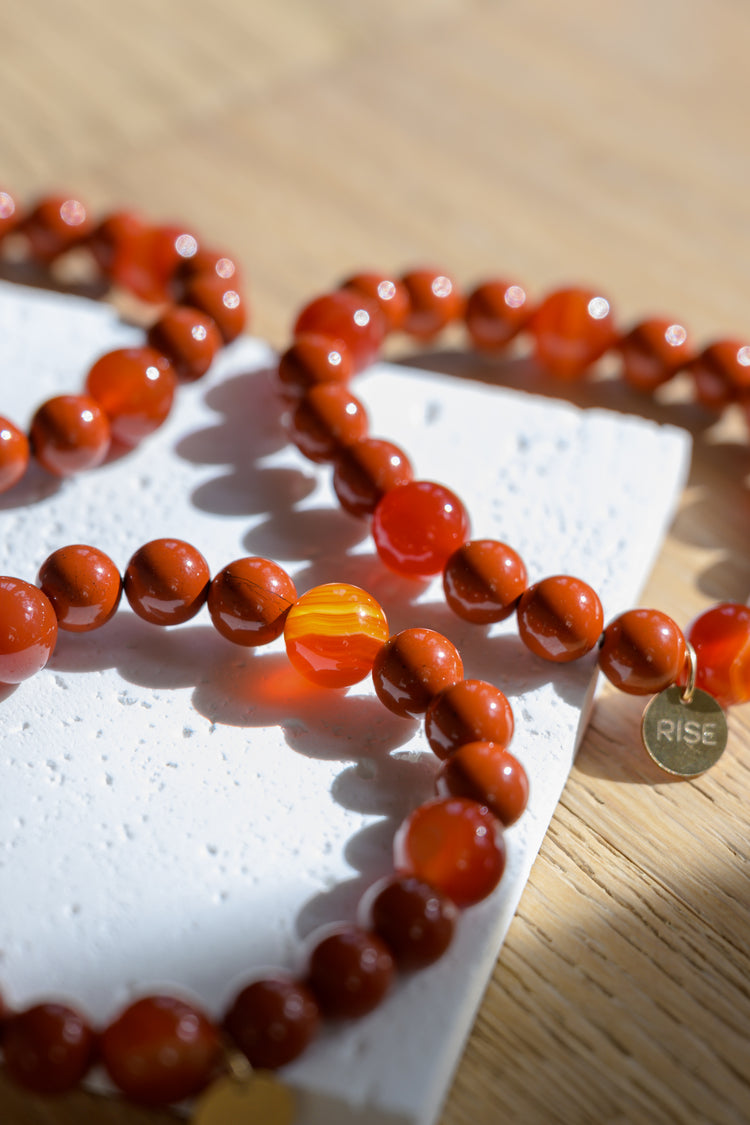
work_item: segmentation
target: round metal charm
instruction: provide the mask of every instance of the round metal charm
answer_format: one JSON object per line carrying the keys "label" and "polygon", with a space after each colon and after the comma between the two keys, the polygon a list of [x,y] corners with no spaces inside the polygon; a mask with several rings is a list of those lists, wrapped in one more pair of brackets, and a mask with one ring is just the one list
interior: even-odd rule
{"label": "round metal charm", "polygon": [[642,722],[642,737],[645,748],[656,763],[667,772],[684,777],[695,777],[711,767],[721,755],[727,744],[727,724],[722,708],[712,696],[700,690],[695,690],[688,696],[682,687],[673,684],[653,698],[644,711]]}
{"label": "round metal charm", "polygon": [[228,1075],[219,1079],[210,1086],[199,1099],[191,1119],[192,1125],[266,1125],[292,1125],[294,1114],[294,1100],[291,1092],[269,1072],[254,1071],[242,1078]]}

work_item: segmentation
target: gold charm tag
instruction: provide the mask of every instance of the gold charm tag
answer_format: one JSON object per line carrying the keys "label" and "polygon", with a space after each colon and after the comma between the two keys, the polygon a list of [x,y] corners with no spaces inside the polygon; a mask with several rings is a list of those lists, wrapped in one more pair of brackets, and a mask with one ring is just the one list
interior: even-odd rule
{"label": "gold charm tag", "polygon": [[653,698],[644,711],[642,722],[642,737],[645,748],[656,763],[667,772],[685,777],[697,776],[715,764],[725,748],[727,741],[727,726],[725,716],[719,703],[708,693],[696,689],[690,690],[673,684]]}
{"label": "gold charm tag", "polygon": [[277,1080],[270,1071],[249,1071],[245,1076],[239,1077],[231,1074],[217,1079],[199,1098],[191,1120],[192,1125],[292,1125],[294,1116],[294,1101],[291,1092]]}

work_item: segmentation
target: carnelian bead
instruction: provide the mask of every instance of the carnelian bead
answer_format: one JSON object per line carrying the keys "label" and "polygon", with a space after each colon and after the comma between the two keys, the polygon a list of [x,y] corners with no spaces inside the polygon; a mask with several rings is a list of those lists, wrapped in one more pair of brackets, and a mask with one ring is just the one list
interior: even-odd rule
{"label": "carnelian bead", "polygon": [[295,586],[288,574],[276,564],[264,558],[249,557],[236,560],[225,567],[212,579],[208,595],[208,609],[214,625],[220,634],[233,643],[248,646],[258,646],[274,641],[283,631],[287,613],[297,598]]}
{"label": "carnelian bead", "polygon": [[650,318],[634,326],[619,342],[617,346],[622,362],[622,378],[631,386],[640,391],[650,392],[671,378],[677,370],[689,362],[693,353],[686,329],[678,323],[665,318]]}
{"label": "carnelian bead", "polygon": [[501,825],[486,806],[465,798],[451,797],[434,799],[418,807],[402,824],[394,838],[394,864],[398,873],[414,875],[445,895],[461,908],[473,905],[487,897],[499,883],[505,867],[505,848]]}
{"label": "carnelian bead", "polygon": [[409,310],[401,325],[403,331],[418,339],[428,339],[435,335],[450,323],[460,318],[464,308],[464,300],[455,282],[448,276],[437,270],[421,268],[407,272],[401,280],[409,296]]}
{"label": "carnelian bead", "polygon": [[48,197],[39,201],[23,221],[22,229],[28,240],[30,254],[36,260],[45,264],[87,238],[93,229],[93,224],[84,205],[80,201],[61,195]]}
{"label": "carnelian bead", "polygon": [[563,378],[575,378],[604,354],[615,342],[617,338],[612,311],[606,298],[592,291],[572,288],[557,291],[547,296],[534,312],[529,324],[535,340],[535,354],[537,362],[553,375]]}
{"label": "carnelian bead", "polygon": [[376,358],[385,337],[385,320],[376,303],[358,293],[348,290],[341,290],[316,298],[303,308],[297,318],[294,328],[295,339],[303,334],[312,333],[328,337],[333,342],[342,341],[350,351],[355,370],[359,371],[366,367]]}
{"label": "carnelian bead", "polygon": [[697,686],[706,691],[726,706],[747,702],[750,698],[750,608],[739,603],[721,603],[702,614],[693,622],[688,633],[688,639],[695,649],[697,661]]}
{"label": "carnelian bead", "polygon": [[300,400],[293,413],[289,423],[290,436],[302,453],[311,460],[317,462],[329,461],[338,455],[343,448],[365,436],[368,429],[368,417],[364,406],[345,386],[337,383],[324,383],[310,388]]}
{"label": "carnelian bead", "polygon": [[150,329],[147,336],[148,344],[161,354],[166,356],[179,376],[186,381],[198,379],[207,372],[223,342],[217,327],[208,313],[183,305],[174,305],[166,311]]}
{"label": "carnelian bead", "polygon": [[369,1013],[382,1001],[391,986],[394,969],[392,954],[382,940],[375,934],[356,926],[347,925],[325,930],[325,935],[318,939],[311,953],[306,983],[316,998],[324,1015],[333,1018],[357,1018]]}
{"label": "carnelian bead", "polygon": [[396,331],[401,328],[410,308],[409,294],[404,284],[385,275],[374,273],[360,273],[350,277],[343,282],[341,287],[355,292],[368,298],[376,303],[384,318],[388,331]]}
{"label": "carnelian bead", "polygon": [[504,749],[511,741],[514,730],[513,713],[507,698],[499,688],[485,681],[469,679],[461,681],[445,689],[433,699],[427,710],[425,720],[425,734],[431,748],[438,758],[443,759],[466,743],[477,741],[492,742]]}
{"label": "carnelian bead", "polygon": [[302,395],[309,389],[319,384],[337,383],[348,383],[354,371],[354,366],[350,352],[343,342],[332,343],[329,337],[309,333],[298,336],[294,343],[280,358],[278,372],[280,382],[284,391],[294,397]]}
{"label": "carnelian bead", "polygon": [[372,885],[362,898],[358,910],[359,916],[385,943],[391,952],[398,968],[404,971],[420,969],[433,963],[445,953],[452,940],[458,915],[457,907],[449,898],[426,883],[412,876],[390,875]]}
{"label": "carnelian bead", "polygon": [[439,573],[452,553],[466,540],[469,533],[469,519],[463,504],[455,494],[444,486],[430,481],[412,481],[394,488],[385,494],[375,509],[372,525],[372,533],[379,556],[387,566],[398,573],[410,576],[427,576]]}
{"label": "carnelian bead", "polygon": [[214,271],[204,271],[189,279],[185,287],[183,300],[185,304],[200,309],[212,317],[225,343],[230,343],[242,333],[248,323],[248,311],[247,302],[237,287],[234,277],[224,278]]}
{"label": "carnelian bead", "polygon": [[7,235],[13,232],[18,226],[22,219],[21,209],[12,194],[4,190],[0,190],[0,241]]}
{"label": "carnelian bead", "polygon": [[175,373],[168,359],[151,347],[134,347],[114,350],[100,357],[91,368],[86,379],[86,390],[99,404],[109,418],[113,437],[127,446],[133,446],[160,426],[167,418],[172,405],[176,386]]}
{"label": "carnelian bead", "polygon": [[327,687],[345,687],[360,681],[371,672],[376,655],[388,636],[388,625],[382,609],[373,597],[358,587],[342,583],[331,583],[312,588],[301,596],[288,612],[284,627],[284,637],[288,656],[292,664],[301,674],[314,683]]}
{"label": "carnelian bead", "polygon": [[407,455],[395,444],[382,439],[363,437],[347,446],[338,453],[333,462],[333,487],[341,506],[351,514],[360,517],[372,515],[383,496],[392,489],[413,479],[413,470]]}
{"label": "carnelian bead", "polygon": [[528,804],[529,786],[527,774],[520,762],[506,749],[488,741],[475,741],[460,746],[442,763],[436,778],[436,792],[442,796],[450,795],[470,798],[488,807],[505,827],[519,819]]}
{"label": "carnelian bead", "polygon": [[441,634],[427,628],[410,628],[395,634],[382,647],[376,656],[372,672],[373,683],[379,699],[389,710],[403,717],[413,717],[424,713],[435,695],[463,678],[463,663],[454,645]]}
{"label": "carnelian bead", "polygon": [[49,472],[62,478],[98,466],[105,460],[110,447],[111,437],[109,420],[97,401],[89,395],[63,395],[50,399],[39,407],[31,422],[29,437],[35,459]]}
{"label": "carnelian bead", "polygon": [[604,632],[598,658],[600,668],[614,686],[629,694],[654,694],[675,682],[683,670],[686,650],[683,634],[672,619],[660,611],[648,609],[635,609],[626,612],[608,624]]}
{"label": "carnelian bead", "polygon": [[23,476],[28,465],[30,454],[29,443],[25,434],[6,418],[0,416],[0,493],[12,488]]}
{"label": "carnelian bead", "polygon": [[57,621],[53,607],[44,593],[35,586],[15,577],[0,577],[0,683],[19,683],[35,674],[44,667],[53,652],[57,637]]}
{"label": "carnelian bead", "polygon": [[446,562],[443,574],[443,583],[446,600],[453,612],[463,619],[478,624],[487,624],[504,620],[513,612],[519,598],[526,588],[528,578],[525,565],[519,555],[510,546],[498,541],[485,539],[472,541],[461,546]]}
{"label": "carnelian bead", "polygon": [[202,554],[194,547],[181,540],[166,538],[152,541],[139,548],[131,558],[124,573],[124,588],[127,599],[135,613],[148,622],[163,626],[178,625],[190,619],[200,610],[207,598],[210,579],[208,564]]}
{"label": "carnelian bead", "polygon": [[93,1062],[96,1042],[95,1034],[83,1016],[68,1007],[55,1003],[42,1003],[15,1014],[6,1023],[3,1031],[2,1044],[5,1067],[13,1080],[26,1089],[40,1095],[59,1095],[76,1087],[86,1074]]}
{"label": "carnelian bead", "polygon": [[60,629],[72,632],[86,632],[104,625],[116,612],[122,594],[122,582],[119,572],[110,558],[99,549],[85,545],[70,545],[53,552],[41,566],[38,576],[39,586],[52,603]]}
{"label": "carnelian bead", "polygon": [[517,612],[519,635],[524,644],[537,655],[549,661],[560,663],[576,660],[591,650],[598,642],[602,632],[603,610],[598,596],[590,586],[575,577],[559,575],[543,579],[525,591],[518,603]]}
{"label": "carnelian bead", "polygon": [[100,1056],[108,1075],[121,1092],[132,1101],[151,1106],[163,1106],[181,1101],[200,1092],[212,1078],[221,1058],[222,1048],[219,1032],[212,1022],[198,1009],[180,1000],[166,996],[149,996],[136,1001],[121,1013],[102,1033],[100,1041]]}
{"label": "carnelian bead", "polygon": [[531,311],[526,292],[522,287],[506,280],[494,279],[480,284],[469,296],[464,315],[468,332],[474,347],[483,351],[494,351],[505,347],[527,324]]}
{"label": "carnelian bead", "polygon": [[708,410],[719,411],[750,391],[750,345],[740,340],[719,340],[705,348],[687,367],[693,382],[697,401]]}
{"label": "carnelian bead", "polygon": [[276,1069],[289,1063],[300,1055],[316,1035],[320,1021],[319,1008],[314,996],[303,983],[283,977],[271,977],[249,983],[235,998],[223,1020],[225,1030],[255,1068]]}

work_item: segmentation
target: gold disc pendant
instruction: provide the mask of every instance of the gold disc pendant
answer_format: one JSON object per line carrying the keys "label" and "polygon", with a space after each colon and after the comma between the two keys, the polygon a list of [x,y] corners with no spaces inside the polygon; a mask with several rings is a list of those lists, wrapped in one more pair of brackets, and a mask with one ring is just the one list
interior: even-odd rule
{"label": "gold disc pendant", "polygon": [[192,1125],[293,1125],[294,1113],[294,1100],[291,1092],[268,1071],[250,1071],[241,1077],[231,1074],[221,1077],[210,1086],[198,1100],[191,1121]]}
{"label": "gold disc pendant", "polygon": [[685,777],[697,776],[715,764],[727,745],[727,725],[724,713],[718,702],[708,693],[695,689],[689,693],[678,685],[672,685],[653,698],[644,711],[642,722],[642,737],[645,748],[656,763],[666,772]]}

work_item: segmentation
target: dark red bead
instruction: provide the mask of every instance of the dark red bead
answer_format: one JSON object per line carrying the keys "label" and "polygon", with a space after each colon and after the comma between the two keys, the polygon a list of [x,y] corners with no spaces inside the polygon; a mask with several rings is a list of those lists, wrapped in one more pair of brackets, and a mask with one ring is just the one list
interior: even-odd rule
{"label": "dark red bead", "polygon": [[417,339],[428,339],[435,335],[452,322],[457,320],[462,316],[464,308],[464,300],[454,280],[439,270],[422,268],[409,271],[400,279],[409,296],[409,308],[401,326],[402,330]]}
{"label": "dark red bead", "polygon": [[47,471],[59,477],[64,477],[96,467],[104,461],[109,451],[111,440],[110,425],[107,415],[95,399],[87,395],[63,395],[48,400],[37,409],[31,422],[29,438],[35,458]]}
{"label": "dark red bead", "polygon": [[446,952],[452,940],[458,915],[456,905],[442,893],[421,880],[409,875],[391,875],[377,882],[367,891],[360,904],[359,912],[363,922],[379,935],[390,950],[399,970],[416,970],[434,963]]}
{"label": "dark red bead", "polygon": [[175,305],[167,309],[149,331],[147,339],[150,346],[167,357],[177,374],[185,381],[196,380],[206,373],[223,343],[221,335],[212,318],[205,312],[183,305]]}
{"label": "dark red bead", "polygon": [[210,580],[208,564],[199,551],[182,540],[160,539],[149,542],[137,550],[128,563],[124,576],[124,588],[126,596],[134,612],[148,622],[163,626],[179,625],[195,616],[207,599]]}
{"label": "dark red bead", "polygon": [[314,996],[304,984],[284,977],[272,977],[255,981],[245,987],[237,996],[224,1017],[223,1026],[254,1068],[276,1069],[289,1063],[301,1054],[316,1035],[320,1021],[319,1008]]}
{"label": "dark red bead", "polygon": [[0,494],[14,486],[23,476],[28,466],[30,454],[29,442],[25,434],[6,418],[0,416]]}
{"label": "dark red bead", "polygon": [[496,540],[475,540],[461,546],[446,562],[443,574],[443,583],[446,600],[451,609],[461,618],[477,624],[487,624],[504,620],[511,614],[527,585],[528,577],[525,565],[517,552],[507,545]]}
{"label": "dark red bead", "polygon": [[491,742],[478,741],[464,744],[456,749],[443,761],[436,778],[436,791],[441,796],[457,796],[470,798],[488,807],[505,827],[519,819],[528,804],[529,786],[527,774],[520,762],[506,749]]}
{"label": "dark red bead", "polygon": [[317,1000],[322,1012],[329,1018],[357,1018],[369,1013],[383,1000],[391,985],[394,969],[393,958],[388,948],[376,934],[352,925],[346,925],[327,930],[325,935],[317,940],[310,957],[307,983]]}
{"label": "dark red bead", "polygon": [[469,296],[464,314],[468,332],[474,347],[480,350],[492,352],[504,348],[527,324],[532,310],[525,291],[521,286],[504,280],[493,279],[480,284]]}
{"label": "dark red bead", "polygon": [[342,288],[352,290],[376,303],[384,318],[388,331],[396,331],[401,328],[410,308],[410,300],[408,292],[404,284],[383,274],[373,273],[361,273],[352,276],[342,283]]}
{"label": "dark red bead", "polygon": [[73,632],[84,632],[100,627],[114,615],[121,598],[122,582],[119,572],[110,558],[98,549],[84,545],[70,545],[53,552],[41,566],[38,577],[39,585],[52,604],[60,629]]}
{"label": "dark red bead", "polygon": [[365,436],[368,428],[368,417],[363,404],[343,385],[336,383],[325,383],[310,388],[301,398],[292,415],[289,425],[290,436],[302,453],[312,461],[323,462],[333,459],[347,446]]}
{"label": "dark red bead", "polygon": [[54,609],[45,594],[35,586],[17,578],[6,576],[0,578],[0,683],[18,683],[34,675],[45,666],[55,647],[58,627]]}
{"label": "dark red bead", "polygon": [[638,390],[650,392],[671,378],[677,370],[689,362],[693,354],[686,329],[678,323],[665,318],[649,318],[636,325],[621,339],[617,347],[622,359],[622,377],[628,384]]}
{"label": "dark red bead", "polygon": [[459,682],[441,692],[429,705],[425,719],[425,734],[433,752],[442,760],[465,743],[480,741],[493,742],[504,749],[510,742],[514,731],[514,718],[509,702],[501,690],[488,682],[474,679],[466,679]]}
{"label": "dark red bead", "polygon": [[363,437],[347,446],[336,455],[333,464],[333,486],[341,506],[351,514],[360,517],[372,515],[383,496],[392,489],[413,479],[413,470],[407,455],[393,443],[378,438]]}
{"label": "dark red bead", "polygon": [[443,485],[428,481],[411,481],[386,493],[375,509],[372,525],[372,533],[379,556],[386,565],[398,573],[410,576],[427,576],[439,573],[452,553],[467,539],[469,532],[469,519],[463,504],[455,494]]}
{"label": "dark red bead", "polygon": [[598,643],[603,627],[603,611],[600,600],[594,590],[584,582],[571,576],[558,575],[544,579],[530,587],[522,596],[517,607],[519,636],[525,645],[537,655],[549,661],[561,663],[578,659],[590,651]]}
{"label": "dark red bead", "polygon": [[372,671],[373,683],[379,699],[389,710],[403,717],[413,717],[425,712],[432,699],[440,692],[463,678],[463,665],[459,653],[449,640],[435,631],[423,628],[410,628],[390,637],[377,654]]}
{"label": "dark red bead", "polygon": [[[113,284],[139,295],[152,283],[146,274],[147,268],[143,261],[142,253],[147,231],[146,225],[141,217],[130,211],[119,211],[105,217],[91,233],[87,241],[87,245],[104,277]],[[154,295],[149,291],[147,299]]]}
{"label": "dark red bead", "polygon": [[684,668],[686,648],[682,632],[672,619],[659,611],[650,609],[634,609],[624,613],[607,625],[604,631],[598,658],[600,668],[614,686],[628,694],[655,694],[678,680]]}
{"label": "dark red bead", "polygon": [[11,1016],[4,1025],[2,1044],[5,1068],[15,1082],[36,1094],[59,1095],[77,1086],[86,1074],[93,1062],[96,1039],[93,1031],[83,1016],[68,1007],[55,1003],[41,1003]]}
{"label": "dark red bead", "polygon": [[750,393],[750,346],[744,340],[718,340],[705,348],[688,366],[688,371],[693,380],[696,400],[708,410],[719,411],[729,404]]}
{"label": "dark red bead", "polygon": [[561,378],[576,378],[613,346],[617,339],[612,311],[607,299],[593,291],[580,289],[564,289],[551,294],[537,307],[528,325],[535,339],[535,354],[537,362],[551,374]]}
{"label": "dark red bead", "polygon": [[351,355],[355,370],[361,370],[369,365],[379,353],[385,336],[385,320],[376,303],[356,292],[349,290],[341,290],[316,298],[302,309],[297,318],[294,329],[295,340],[301,335],[311,333],[329,338],[332,342],[343,341]]}
{"label": "dark red bead", "polygon": [[22,226],[23,232],[28,239],[30,256],[45,265],[61,254],[84,241],[92,231],[93,225],[86,208],[79,200],[62,195],[41,199],[23,221]]}
{"label": "dark red bead", "polygon": [[297,599],[297,592],[291,578],[281,567],[271,561],[256,557],[237,559],[222,569],[212,580],[208,595],[208,609],[215,627],[221,635],[233,643],[248,646],[264,645],[280,636],[283,631],[288,612]]}
{"label": "dark red bead", "polygon": [[279,380],[285,393],[291,397],[299,397],[309,389],[319,384],[336,383],[348,383],[354,371],[354,366],[351,354],[343,342],[332,343],[329,337],[310,333],[301,335],[281,356],[278,370]]}
{"label": "dark red bead", "polygon": [[185,287],[182,303],[206,312],[214,321],[225,343],[230,343],[244,331],[249,320],[248,304],[242,293],[236,286],[235,277],[224,278],[214,271],[205,271],[190,278]]}

